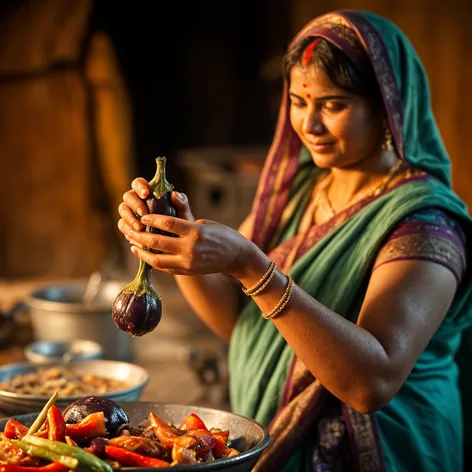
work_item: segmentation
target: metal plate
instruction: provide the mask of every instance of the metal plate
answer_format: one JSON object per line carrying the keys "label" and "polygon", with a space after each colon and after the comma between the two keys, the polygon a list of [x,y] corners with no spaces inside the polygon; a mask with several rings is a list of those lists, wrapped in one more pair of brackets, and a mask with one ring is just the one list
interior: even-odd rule
{"label": "metal plate", "polygon": [[[213,428],[229,429],[231,445],[242,453],[237,456],[226,459],[220,459],[209,463],[194,465],[173,467],[172,470],[178,472],[222,471],[241,472],[249,472],[254,466],[262,453],[267,447],[270,441],[270,437],[267,429],[259,423],[251,419],[229,412],[197,406],[162,403],[144,402],[119,402],[126,412],[132,425],[137,425],[146,421],[151,411],[164,421],[180,424],[186,416],[193,412],[202,418],[208,428]],[[23,415],[13,417],[29,427],[36,418],[38,413]],[[126,468],[120,469],[130,472],[147,471],[151,468]],[[0,422],[0,431],[3,431],[7,419]]]}

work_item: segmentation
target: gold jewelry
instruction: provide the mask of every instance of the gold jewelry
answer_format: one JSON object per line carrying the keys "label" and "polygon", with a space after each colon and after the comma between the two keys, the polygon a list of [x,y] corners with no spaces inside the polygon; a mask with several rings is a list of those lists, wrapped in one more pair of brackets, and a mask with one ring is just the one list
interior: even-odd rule
{"label": "gold jewelry", "polygon": [[383,151],[391,151],[394,149],[393,142],[393,138],[390,128],[386,127],[385,131],[385,135],[384,142],[381,147]]}
{"label": "gold jewelry", "polygon": [[247,296],[254,296],[263,291],[267,286],[271,280],[276,270],[276,266],[274,261],[271,262],[267,271],[255,285],[248,289],[243,288],[243,293]]}
{"label": "gold jewelry", "polygon": [[[403,161],[399,159],[395,165],[391,167],[387,175],[373,190],[363,198],[368,198],[382,194],[385,190],[388,184],[403,165]],[[336,213],[328,197],[327,190],[333,179],[333,174],[331,173],[325,180],[322,187],[319,192],[319,197],[320,201],[325,203],[328,213],[329,211],[330,218],[334,217]]]}
{"label": "gold jewelry", "polygon": [[262,317],[268,320],[276,318],[286,307],[290,299],[293,289],[294,282],[292,277],[289,274],[287,277],[288,281],[284,292],[281,298],[273,310],[266,315],[262,313]]}

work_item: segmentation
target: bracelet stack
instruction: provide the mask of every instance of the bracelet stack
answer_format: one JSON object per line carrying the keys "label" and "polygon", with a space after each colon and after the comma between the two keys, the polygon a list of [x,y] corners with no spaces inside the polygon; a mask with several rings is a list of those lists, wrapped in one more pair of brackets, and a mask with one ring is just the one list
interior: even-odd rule
{"label": "bracelet stack", "polygon": [[242,289],[244,294],[247,296],[254,296],[258,294],[264,290],[270,282],[276,271],[276,266],[274,261],[271,261],[268,269],[259,281],[252,287],[248,289]]}
{"label": "bracelet stack", "polygon": [[[277,317],[285,309],[290,299],[293,289],[293,285],[294,283],[292,278],[289,274],[287,277],[287,284],[284,292],[281,298],[275,307],[266,315],[262,314],[262,317],[269,320]],[[258,282],[253,286],[247,289],[243,288],[243,293],[247,296],[255,296],[262,292],[268,285],[276,272],[276,265],[274,261],[271,261],[268,269]]]}
{"label": "bracelet stack", "polygon": [[284,292],[281,298],[273,310],[266,315],[262,314],[262,317],[268,320],[276,318],[285,308],[289,301],[293,290],[293,279],[289,274],[287,277],[288,281]]}

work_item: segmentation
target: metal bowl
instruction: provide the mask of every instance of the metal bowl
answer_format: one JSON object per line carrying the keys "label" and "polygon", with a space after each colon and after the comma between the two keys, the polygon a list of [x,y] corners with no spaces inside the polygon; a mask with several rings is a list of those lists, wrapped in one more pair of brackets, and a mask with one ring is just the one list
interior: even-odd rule
{"label": "metal bowl", "polygon": [[68,360],[83,360],[100,359],[103,354],[103,348],[99,343],[89,340],[74,340],[72,341],[38,341],[27,345],[24,349],[25,358],[30,361],[39,364],[59,363]]}
{"label": "metal bowl", "polygon": [[[98,395],[107,397],[115,401],[136,401],[140,399],[144,389],[149,381],[149,374],[144,368],[130,363],[108,360],[88,360],[86,361],[72,361],[65,364],[47,364],[48,368],[53,366],[64,367],[78,374],[90,374],[125,381],[130,388]],[[49,397],[15,393],[0,389],[0,410],[11,415],[40,411],[47,402]],[[0,368],[0,381],[8,380],[18,375],[34,372],[45,367],[31,362],[24,362],[5,365]],[[84,396],[58,396],[57,405],[68,404]]]}
{"label": "metal bowl", "polygon": [[[177,472],[223,471],[240,472],[250,472],[270,442],[270,437],[267,429],[259,423],[251,419],[229,412],[209,408],[187,405],[145,402],[119,402],[126,412],[132,425],[137,425],[147,420],[151,411],[163,420],[179,425],[185,417],[192,412],[200,416],[208,427],[220,428],[224,430],[229,429],[230,433],[231,446],[240,451],[240,455],[230,458],[202,464],[172,467]],[[36,418],[37,414],[14,416],[18,420],[29,427]],[[126,467],[122,469],[131,472],[149,471],[149,468],[136,468]],[[7,418],[0,423],[0,431],[3,431]]]}

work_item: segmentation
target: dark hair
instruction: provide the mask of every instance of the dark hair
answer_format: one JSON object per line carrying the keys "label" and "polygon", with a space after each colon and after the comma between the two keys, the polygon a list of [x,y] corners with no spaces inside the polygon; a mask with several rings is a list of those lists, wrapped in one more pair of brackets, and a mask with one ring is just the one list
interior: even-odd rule
{"label": "dark hair", "polygon": [[[361,74],[353,63],[344,52],[322,37],[321,37],[312,54],[310,63],[319,66],[328,79],[334,86],[359,96],[362,96],[373,104],[381,106],[383,102],[379,87],[372,67],[367,71]],[[302,64],[303,55],[307,47],[316,37],[310,36],[303,39],[290,50],[286,54],[283,59],[283,68],[284,78],[290,83],[290,73],[293,67]]]}

